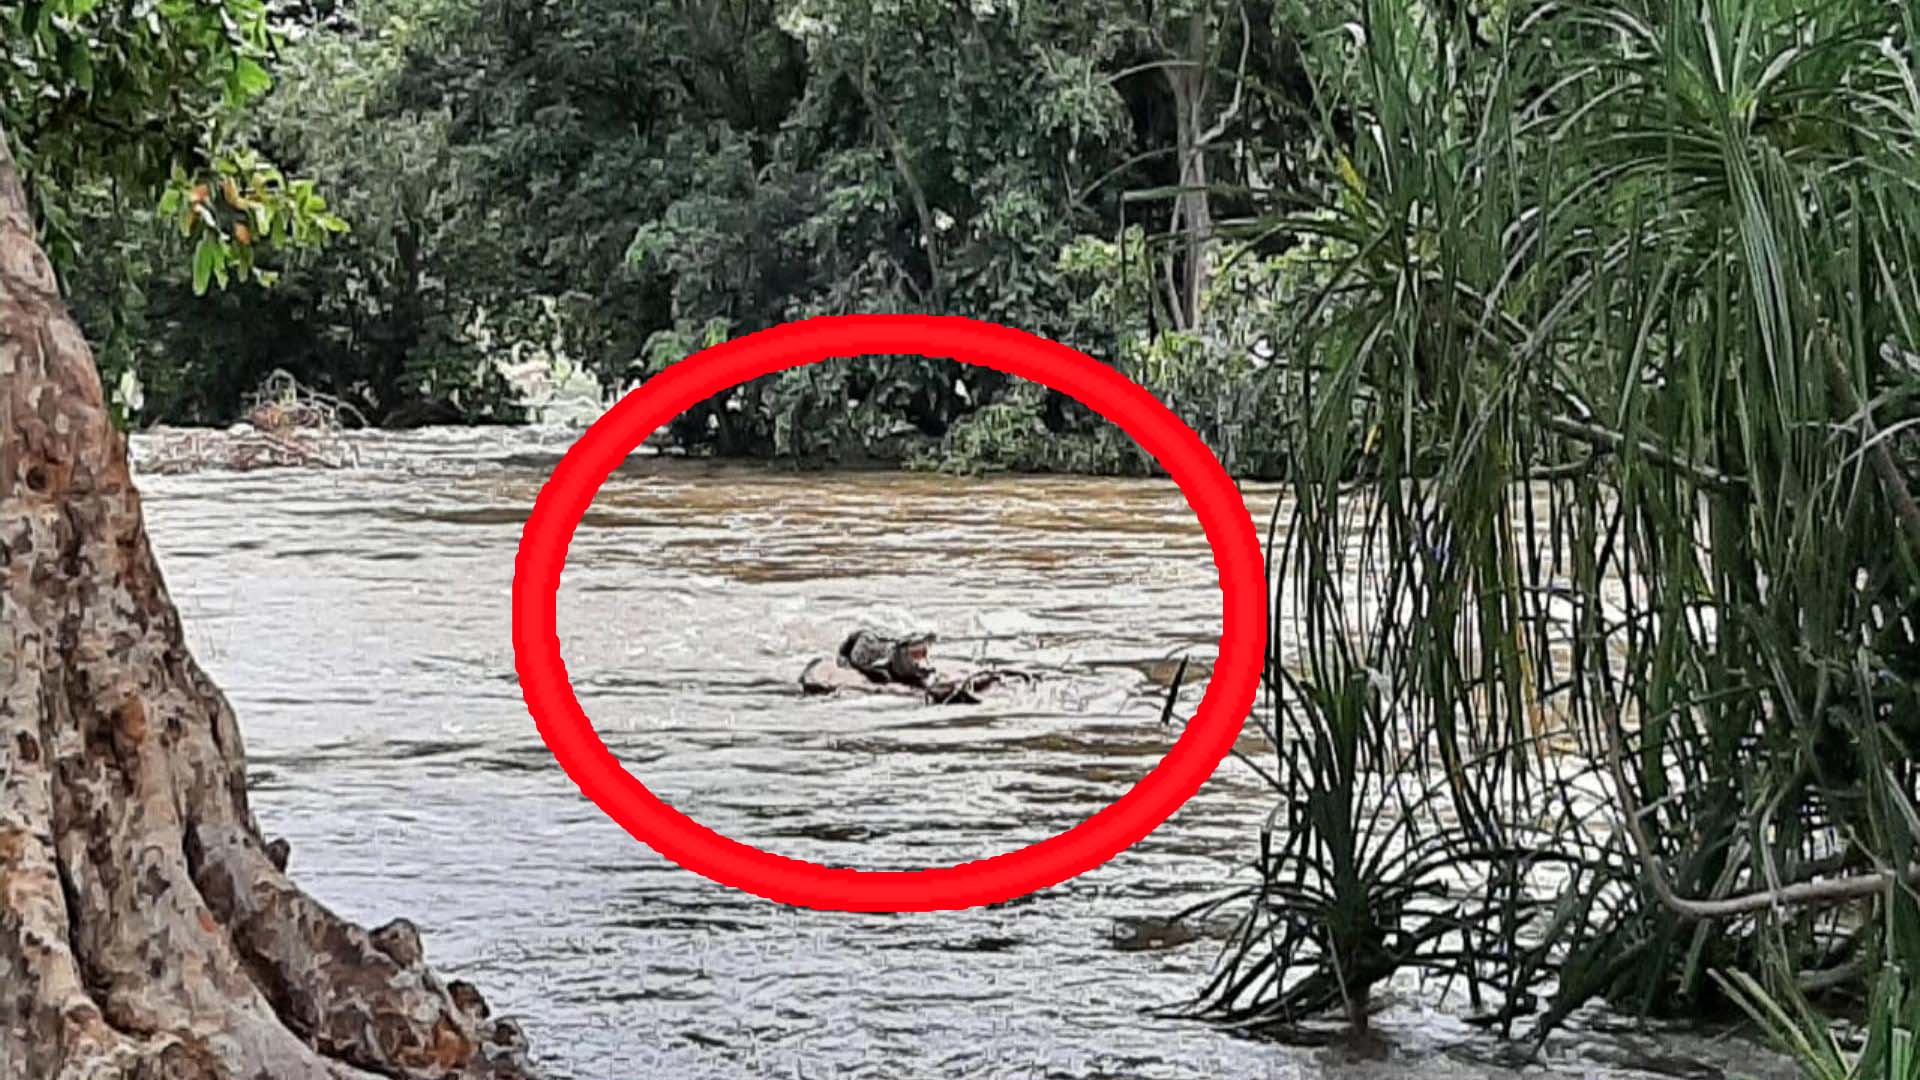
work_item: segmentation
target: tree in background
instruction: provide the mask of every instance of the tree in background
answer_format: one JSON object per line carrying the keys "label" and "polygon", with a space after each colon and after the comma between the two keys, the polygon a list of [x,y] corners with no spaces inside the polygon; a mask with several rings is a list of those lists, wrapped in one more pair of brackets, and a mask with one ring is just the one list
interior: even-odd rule
{"label": "tree in background", "polygon": [[[234,279],[270,282],[279,274],[275,262],[346,229],[310,181],[291,179],[236,137],[247,107],[271,87],[264,63],[275,42],[260,0],[235,0],[218,4],[114,6],[75,0],[49,0],[1,10],[0,118],[21,171],[28,206],[57,276],[93,299],[95,335],[116,360],[128,353],[139,330],[146,287],[157,270],[175,264],[196,295]],[[138,233],[122,231],[128,221],[139,223]]]}
{"label": "tree in background", "polygon": [[[1160,384],[1196,424],[1246,372],[1252,275],[1237,264],[1279,256],[1287,240],[1231,241],[1223,235],[1290,186],[1304,100],[1297,58],[1268,5],[1209,1],[1163,12],[1179,25],[1104,1],[1047,6],[847,3],[840,0],[577,0],[551,5],[518,0],[378,0],[287,45],[279,89],[248,115],[248,140],[329,191],[354,232],[295,264],[267,296],[199,298],[143,220],[103,209],[96,228],[118,250],[93,260],[75,296],[112,375],[137,367],[148,421],[220,422],[259,378],[279,366],[386,423],[516,418],[498,371],[563,360],[591,370],[609,391],[624,388],[712,341],[813,314],[881,310],[942,311],[1005,322],[1065,340]],[[988,372],[854,361],[775,375],[691,410],[671,430],[685,446],[719,453],[1135,470],[1149,467],[1068,399]],[[143,306],[116,303],[122,265],[155,271]],[[1123,287],[1100,279],[1083,240],[1117,244],[1106,267],[1140,275]],[[1226,307],[1204,319],[1197,308],[1218,294]],[[1235,281],[1212,289],[1216,265]]]}

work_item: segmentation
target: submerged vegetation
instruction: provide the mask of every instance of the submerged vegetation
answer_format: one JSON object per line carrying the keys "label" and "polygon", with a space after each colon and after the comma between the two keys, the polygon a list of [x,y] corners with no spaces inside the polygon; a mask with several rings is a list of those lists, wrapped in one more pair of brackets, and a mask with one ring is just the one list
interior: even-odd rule
{"label": "submerged vegetation", "polygon": [[[1280,479],[1269,561],[1277,598],[1261,725],[1277,804],[1246,883],[1214,905],[1241,918],[1222,965],[1191,1011],[1229,1025],[1290,1030],[1328,1011],[1364,1027],[1375,986],[1415,973],[1460,996],[1479,1023],[1542,1035],[1596,999],[1637,1014],[1750,1014],[1821,1077],[1915,1075],[1913,974],[1920,964],[1915,741],[1920,730],[1920,15],[1900,0],[1553,0],[1119,4],[610,0],[370,0],[348,8],[286,12],[277,88],[238,75],[235,144],[259,149],[193,165],[256,177],[305,230],[258,256],[274,287],[203,292],[227,267],[193,251],[249,243],[226,218],[170,220],[204,201],[181,169],[142,177],[169,199],[148,209],[50,149],[29,157],[56,257],[134,422],[230,420],[265,373],[282,369],[374,423],[513,417],[512,373],[576,363],[618,390],[707,344],[808,314],[902,309],[972,315],[1051,335],[1114,364],[1173,406],[1238,473]],[[979,369],[860,358],[772,375],[703,404],[672,428],[689,451],[833,461],[875,457],[930,468],[1149,472],[1154,465],[1116,429],[1059,395]],[[4,118],[26,145],[66,130],[58,96]],[[1866,1011],[1868,1039],[1856,1051],[1827,1037],[1825,1016]],[[8,92],[32,86],[16,47]]]}

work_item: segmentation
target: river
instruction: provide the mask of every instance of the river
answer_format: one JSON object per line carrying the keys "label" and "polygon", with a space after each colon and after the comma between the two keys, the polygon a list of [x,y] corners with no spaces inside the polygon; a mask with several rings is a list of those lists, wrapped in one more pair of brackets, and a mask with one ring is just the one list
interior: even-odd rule
{"label": "river", "polygon": [[[517,1018],[550,1074],[580,1080],[716,1076],[1516,1077],[1499,1043],[1428,1006],[1419,987],[1400,987],[1367,1047],[1293,1048],[1141,1013],[1194,993],[1220,948],[1206,936],[1172,948],[1120,948],[1138,919],[1169,915],[1232,881],[1272,803],[1254,776],[1231,761],[1155,834],[1100,869],[1021,901],[984,910],[880,917],[785,909],[691,875],[636,842],[581,795],[542,744],[518,692],[508,629],[512,562],[526,510],[571,436],[553,429],[363,435],[361,469],[142,476],[150,532],[194,650],[239,711],[262,827],[291,841],[294,878],[337,911],[371,926],[403,914],[420,925],[432,963],[483,988],[495,1010]],[[571,547],[559,604],[561,646],[580,700],[609,748],[652,790],[715,830],[786,855],[872,869],[917,869],[1008,851],[1077,824],[1147,772],[1171,743],[1152,661],[1211,654],[1220,630],[1218,579],[1197,524],[1170,483],[1066,478],[967,479],[892,473],[817,473],[636,458],[604,487]],[[936,660],[1017,662],[1050,678],[995,705],[932,710],[900,699],[801,699],[794,683],[800,668],[862,622],[940,632]],[[1593,1017],[1556,1036],[1528,1077],[1790,1076],[1746,1045]]]}

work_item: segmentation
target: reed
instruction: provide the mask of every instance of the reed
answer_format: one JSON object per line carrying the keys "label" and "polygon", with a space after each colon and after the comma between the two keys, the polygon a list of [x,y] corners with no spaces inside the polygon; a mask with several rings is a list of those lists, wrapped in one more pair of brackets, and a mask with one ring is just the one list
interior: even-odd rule
{"label": "reed", "polygon": [[1282,404],[1288,474],[1270,529],[1274,627],[1259,722],[1274,747],[1261,769],[1278,797],[1245,886],[1219,901],[1240,911],[1239,929],[1192,1012],[1232,1025],[1292,1027],[1329,1008],[1363,1026],[1373,988],[1402,974],[1440,980],[1491,1025],[1544,1032],[1596,997],[1636,1012],[1694,1014],[1729,1004],[1863,993],[1884,966],[1916,964],[1914,739],[1920,736],[1920,513],[1913,508],[1920,395],[1920,70],[1914,8],[1892,0],[1608,0],[1436,7],[1396,0],[1297,6],[1329,154],[1318,199],[1247,227],[1314,238],[1332,261],[1329,283],[1304,310],[1276,313],[1289,343]]}

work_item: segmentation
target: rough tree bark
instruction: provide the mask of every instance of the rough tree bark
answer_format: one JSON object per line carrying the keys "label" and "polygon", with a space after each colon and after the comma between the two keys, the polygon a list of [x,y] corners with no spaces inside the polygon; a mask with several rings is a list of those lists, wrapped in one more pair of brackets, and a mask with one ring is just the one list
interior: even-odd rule
{"label": "rough tree bark", "polygon": [[3,1080],[462,1078],[531,1077],[523,1040],[512,1023],[488,1019],[486,1004],[469,984],[443,983],[424,965],[418,933],[402,919],[371,933],[336,916],[287,879],[284,842],[267,843],[247,804],[243,747],[232,708],[194,661],[148,542],[123,438],[110,422],[90,350],[57,293],[52,270],[35,240],[18,176],[0,136],[0,1012],[0,1076]]}

